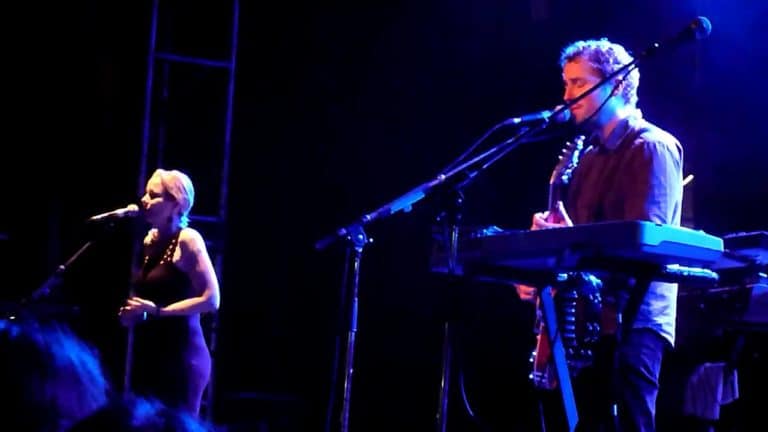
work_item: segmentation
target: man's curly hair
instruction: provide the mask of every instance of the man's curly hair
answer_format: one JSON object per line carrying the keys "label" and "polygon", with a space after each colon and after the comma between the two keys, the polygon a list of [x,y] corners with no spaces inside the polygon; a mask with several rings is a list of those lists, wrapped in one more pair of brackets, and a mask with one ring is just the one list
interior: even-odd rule
{"label": "man's curly hair", "polygon": [[[612,43],[606,38],[576,41],[566,46],[561,52],[560,63],[561,69],[566,63],[581,59],[587,61],[602,79],[613,73],[620,68],[634,60],[624,47],[616,43]],[[622,74],[614,78],[613,83],[614,87],[621,83],[621,94],[626,103],[632,106],[636,106],[638,101],[637,90],[639,85],[640,73],[635,67],[629,74]]]}

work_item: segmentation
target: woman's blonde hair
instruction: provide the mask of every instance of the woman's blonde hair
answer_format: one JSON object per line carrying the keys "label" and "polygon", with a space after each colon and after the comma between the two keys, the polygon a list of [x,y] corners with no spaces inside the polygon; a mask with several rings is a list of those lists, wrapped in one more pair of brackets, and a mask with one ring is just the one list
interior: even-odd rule
{"label": "woman's blonde hair", "polygon": [[195,192],[193,184],[188,175],[178,170],[174,170],[156,169],[152,176],[159,178],[164,189],[165,193],[173,197],[175,201],[179,204],[180,212],[180,226],[183,228],[187,226],[189,222],[189,214],[194,203]]}

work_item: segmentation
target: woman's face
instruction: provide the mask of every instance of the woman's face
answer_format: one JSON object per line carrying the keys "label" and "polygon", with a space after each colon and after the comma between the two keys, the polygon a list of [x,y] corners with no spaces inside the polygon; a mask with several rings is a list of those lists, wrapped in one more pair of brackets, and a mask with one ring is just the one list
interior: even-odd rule
{"label": "woman's face", "polygon": [[171,221],[177,208],[177,204],[174,198],[165,189],[159,176],[154,176],[147,182],[145,193],[140,200],[144,211],[145,219],[154,226],[162,225]]}

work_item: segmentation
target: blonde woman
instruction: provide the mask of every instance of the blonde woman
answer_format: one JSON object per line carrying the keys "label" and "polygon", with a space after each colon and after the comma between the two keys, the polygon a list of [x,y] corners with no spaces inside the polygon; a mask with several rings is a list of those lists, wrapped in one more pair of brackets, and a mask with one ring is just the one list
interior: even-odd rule
{"label": "blonde woman", "polygon": [[196,230],[188,226],[189,214],[194,202],[194,188],[189,176],[177,170],[157,169],[148,180],[145,193],[141,199],[142,213],[150,228],[144,240],[142,265],[134,277],[132,292],[119,314],[122,324],[132,328],[130,387],[133,393],[156,398],[168,405],[198,414],[203,394],[211,374],[211,359],[200,322],[201,314],[215,311],[219,308],[220,297],[218,280],[202,235]]}

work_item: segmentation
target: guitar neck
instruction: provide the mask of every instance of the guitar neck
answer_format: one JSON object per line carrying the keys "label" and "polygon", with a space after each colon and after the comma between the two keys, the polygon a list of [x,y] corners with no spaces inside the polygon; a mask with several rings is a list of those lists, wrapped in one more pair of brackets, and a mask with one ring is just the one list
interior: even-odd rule
{"label": "guitar neck", "polygon": [[[550,215],[554,214],[558,211],[557,206],[558,201],[563,201],[563,196],[562,187],[563,185],[556,182],[551,182],[549,186],[548,205],[547,209],[548,209]],[[551,218],[549,218],[551,222]]]}
{"label": "guitar neck", "polygon": [[563,150],[558,163],[551,173],[549,184],[548,209],[550,215],[555,214],[557,210],[557,202],[564,201],[565,187],[570,181],[572,173],[576,166],[580,157],[585,138],[582,134],[574,138],[573,143],[568,142]]}

